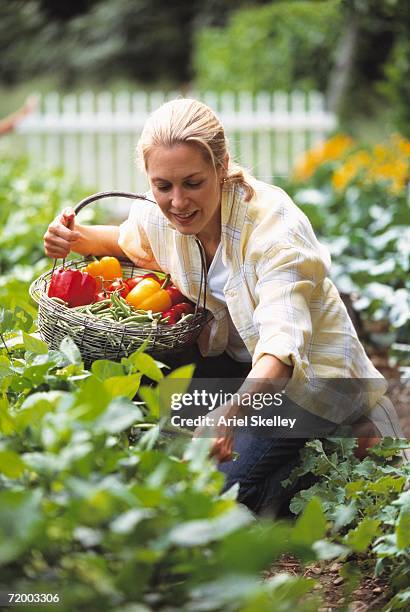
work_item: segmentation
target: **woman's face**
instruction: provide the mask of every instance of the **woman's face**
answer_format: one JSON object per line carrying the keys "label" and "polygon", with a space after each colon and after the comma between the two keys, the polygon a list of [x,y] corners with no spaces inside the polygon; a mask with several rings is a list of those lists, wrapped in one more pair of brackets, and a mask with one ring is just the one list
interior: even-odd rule
{"label": "woman's face", "polygon": [[196,144],[184,143],[172,147],[158,146],[151,150],[147,164],[147,173],[155,199],[164,215],[180,233],[188,235],[197,235],[206,238],[220,235],[220,207],[222,170],[215,172],[210,162],[206,160],[200,148]]}

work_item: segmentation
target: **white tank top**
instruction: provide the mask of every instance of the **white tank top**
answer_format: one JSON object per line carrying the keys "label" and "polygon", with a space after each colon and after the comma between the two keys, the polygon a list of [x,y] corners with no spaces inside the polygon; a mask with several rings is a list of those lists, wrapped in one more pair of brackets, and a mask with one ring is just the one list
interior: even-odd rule
{"label": "white tank top", "polygon": [[[228,279],[228,268],[223,264],[222,257],[221,243],[220,243],[209,268],[207,278],[209,291],[214,297],[226,306],[226,300],[223,291],[223,289]],[[228,343],[226,351],[230,357],[239,362],[251,362],[252,358],[237,330],[233,323],[227,308],[226,307],[229,328]]]}

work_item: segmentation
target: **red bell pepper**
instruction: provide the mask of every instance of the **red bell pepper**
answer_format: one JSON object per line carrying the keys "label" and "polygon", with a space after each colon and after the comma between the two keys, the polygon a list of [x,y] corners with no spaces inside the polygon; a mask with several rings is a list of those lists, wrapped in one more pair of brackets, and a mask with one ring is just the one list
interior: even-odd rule
{"label": "red bell pepper", "polygon": [[162,280],[157,274],[153,273],[147,273],[143,275],[142,278],[152,278],[161,284],[162,282]]}
{"label": "red bell pepper", "polygon": [[109,292],[115,292],[119,293],[120,296],[124,298],[127,296],[130,291],[129,285],[121,278],[117,278],[108,286],[106,290]]}
{"label": "red bell pepper", "polygon": [[137,275],[139,276],[132,277],[125,280],[125,282],[128,287],[130,291],[144,278],[142,275]]}
{"label": "red bell pepper", "polygon": [[100,302],[105,300],[109,298],[109,294],[104,291],[106,290],[101,290],[95,294],[94,301],[95,302]]}
{"label": "red bell pepper", "polygon": [[195,309],[193,305],[187,302],[183,302],[177,304],[169,309],[162,314],[162,319],[167,319],[166,323],[169,325],[172,325],[178,322],[182,317],[182,315],[187,314],[194,313]]}
{"label": "red bell pepper", "polygon": [[66,302],[69,307],[79,306],[89,304],[93,302],[97,288],[97,283],[95,279],[87,273],[80,272],[79,270],[63,269],[59,269],[53,273],[48,292],[48,297],[56,297]]}
{"label": "red bell pepper", "polygon": [[184,301],[185,297],[183,295],[175,285],[172,284],[166,288],[166,290],[171,298],[172,302],[172,305],[175,305]]}

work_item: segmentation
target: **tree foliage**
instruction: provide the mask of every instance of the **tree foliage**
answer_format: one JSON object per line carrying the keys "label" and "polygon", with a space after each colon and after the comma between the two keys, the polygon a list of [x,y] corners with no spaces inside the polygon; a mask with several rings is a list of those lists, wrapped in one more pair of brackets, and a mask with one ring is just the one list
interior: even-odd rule
{"label": "tree foliage", "polygon": [[243,8],[232,15],[226,28],[209,28],[198,33],[194,61],[198,82],[201,88],[246,90],[308,88],[324,89],[327,75],[331,66],[331,51],[336,43],[341,20],[337,2],[304,2],[271,2],[268,6]]}

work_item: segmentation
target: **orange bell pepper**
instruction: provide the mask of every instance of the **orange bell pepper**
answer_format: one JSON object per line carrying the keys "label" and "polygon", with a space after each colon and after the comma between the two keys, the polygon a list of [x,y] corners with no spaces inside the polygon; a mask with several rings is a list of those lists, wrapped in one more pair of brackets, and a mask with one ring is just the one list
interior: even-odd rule
{"label": "orange bell pepper", "polygon": [[108,256],[104,256],[99,260],[92,261],[82,270],[100,281],[101,287],[102,289],[102,284],[108,282],[113,282],[117,278],[122,278],[123,275],[121,265],[117,258]]}
{"label": "orange bell pepper", "polygon": [[169,309],[172,304],[171,298],[165,288],[169,281],[169,277],[167,277],[162,285],[152,278],[145,278],[138,283],[128,294],[125,299],[129,304],[138,309],[147,310],[151,310],[154,312],[163,312]]}

